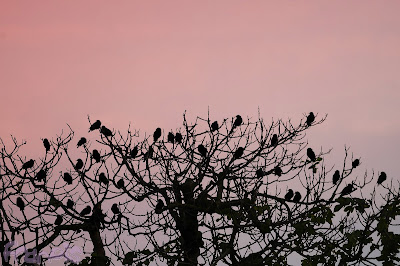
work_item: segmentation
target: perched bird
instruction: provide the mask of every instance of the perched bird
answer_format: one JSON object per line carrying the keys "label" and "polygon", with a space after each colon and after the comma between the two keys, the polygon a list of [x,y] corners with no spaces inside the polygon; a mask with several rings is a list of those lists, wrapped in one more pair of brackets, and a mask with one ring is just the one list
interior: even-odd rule
{"label": "perched bird", "polygon": [[42,169],[36,174],[36,178],[40,183],[40,181],[45,180],[46,176],[46,171],[43,169]]}
{"label": "perched bird", "polygon": [[157,214],[163,213],[162,212],[164,209],[164,202],[160,199],[159,198],[157,205],[156,203],[155,212]]}
{"label": "perched bird", "polygon": [[100,128],[101,124],[101,121],[100,120],[96,120],[90,127],[89,132]]}
{"label": "perched bird", "polygon": [[295,192],[295,194],[293,200],[295,202],[299,202],[301,198],[301,194],[299,192]]}
{"label": "perched bird", "polygon": [[21,197],[18,197],[16,203],[17,207],[22,211],[24,211],[25,205],[25,204]]}
{"label": "perched bird", "polygon": [[379,185],[383,183],[387,178],[387,176],[385,172],[381,172],[381,173],[378,178],[377,184]]}
{"label": "perched bird", "polygon": [[175,140],[177,143],[181,143],[183,138],[181,134],[182,133],[176,133],[175,136]]}
{"label": "perched bird", "polygon": [[315,154],[311,148],[308,148],[307,151],[307,155],[310,159],[313,163],[314,162],[316,161],[316,157]]}
{"label": "perched bird", "polygon": [[81,159],[77,159],[77,164],[76,162],[75,168],[76,170],[80,170],[83,166],[83,161]]}
{"label": "perched bird", "polygon": [[50,151],[50,144],[47,138],[43,139],[43,144],[46,150],[46,153]]}
{"label": "perched bird", "polygon": [[211,131],[215,131],[218,130],[219,126],[217,121],[214,121],[211,125]]}
{"label": "perched bird", "polygon": [[74,205],[74,202],[70,199],[68,199],[67,202],[66,206],[68,207],[66,208],[72,209]]}
{"label": "perched bird", "polygon": [[279,166],[276,166],[274,169],[274,174],[278,176],[279,178],[281,176],[283,171],[282,170]]}
{"label": "perched bird", "polygon": [[72,177],[69,173],[65,172],[63,176],[63,178],[66,183],[70,185],[72,184]]}
{"label": "perched bird", "polygon": [[109,181],[104,172],[103,172],[99,174],[99,181],[104,184],[106,185],[110,182]]}
{"label": "perched bird", "polygon": [[60,226],[63,220],[62,216],[61,215],[57,215],[57,217],[54,224],[58,226],[59,224]]}
{"label": "perched bird", "polygon": [[171,132],[169,132],[168,135],[167,140],[168,138],[168,142],[173,143],[174,143],[175,139],[175,137],[173,133]]}
{"label": "perched bird", "polygon": [[333,176],[333,184],[336,185],[340,178],[340,174],[339,170],[336,170]]}
{"label": "perched bird", "polygon": [[344,187],[341,193],[341,196],[345,196],[348,195],[353,192],[353,183],[350,184],[348,184],[345,188]]}
{"label": "perched bird", "polygon": [[260,178],[264,176],[264,172],[261,168],[256,171],[256,175],[259,179]]}
{"label": "perched bird", "polygon": [[99,151],[96,149],[94,149],[92,155],[93,159],[97,162],[95,163],[99,163],[101,159],[101,157]]}
{"label": "perched bird", "polygon": [[274,134],[271,140],[271,146],[276,146],[278,143],[278,139],[277,134]]}
{"label": "perched bird", "polygon": [[234,159],[238,159],[242,156],[244,152],[244,148],[243,147],[239,147],[235,152],[234,155]]}
{"label": "perched bird", "polygon": [[154,131],[153,136],[153,141],[156,142],[161,136],[161,128],[158,128]]}
{"label": "perched bird", "polygon": [[234,127],[237,127],[241,125],[243,121],[241,116],[239,115],[237,115],[235,120],[234,123]]}
{"label": "perched bird", "polygon": [[355,167],[359,166],[360,162],[359,159],[355,159],[352,163],[352,168],[357,168]]}
{"label": "perched bird", "polygon": [[84,208],[80,213],[81,216],[86,216],[86,215],[90,214],[91,210],[91,208],[92,207],[88,206]]}
{"label": "perched bird", "polygon": [[111,208],[111,210],[115,215],[120,213],[120,211],[117,204],[115,203],[114,203]]}
{"label": "perched bird", "polygon": [[201,143],[198,147],[198,152],[200,153],[202,157],[206,157],[207,153],[207,150]]}
{"label": "perched bird", "polygon": [[137,156],[138,152],[138,147],[136,146],[131,150],[130,154],[131,158],[135,158]]}
{"label": "perched bird", "polygon": [[100,131],[101,133],[102,134],[107,137],[112,136],[112,131],[104,126],[102,126]]}
{"label": "perched bird", "polygon": [[153,156],[154,150],[152,146],[150,146],[148,151],[145,155],[145,159],[151,159]]}
{"label": "perched bird", "polygon": [[312,122],[313,123],[315,119],[314,113],[312,112],[310,112],[308,116],[307,115],[307,119],[306,122],[308,126],[311,126]]}
{"label": "perched bird", "polygon": [[26,170],[33,167],[34,165],[34,161],[35,160],[31,159],[30,160],[24,163],[22,167],[22,169]]}
{"label": "perched bird", "polygon": [[294,193],[292,189],[289,189],[285,196],[285,200],[289,200],[293,197]]}
{"label": "perched bird", "polygon": [[125,187],[124,181],[125,180],[121,179],[117,182],[117,188],[122,189],[126,188]]}
{"label": "perched bird", "polygon": [[85,144],[87,141],[85,137],[83,137],[78,141],[77,146],[78,147],[79,147]]}

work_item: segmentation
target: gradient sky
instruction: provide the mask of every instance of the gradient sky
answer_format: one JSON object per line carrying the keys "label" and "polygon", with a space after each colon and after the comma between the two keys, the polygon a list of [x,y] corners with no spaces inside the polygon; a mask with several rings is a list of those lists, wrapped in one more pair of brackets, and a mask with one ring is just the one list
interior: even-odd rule
{"label": "gradient sky", "polygon": [[350,145],[356,156],[362,156],[362,170],[385,170],[389,177],[397,179],[399,174],[400,126],[400,30],[399,1],[188,1],[37,1],[1,1],[0,7],[0,136],[7,141],[10,134],[30,142],[25,151],[35,155],[43,137],[53,138],[69,125],[80,134],[87,134],[87,115],[103,121],[108,127],[125,130],[130,122],[142,132],[151,132],[159,126],[166,130],[175,129],[181,125],[183,111],[187,110],[189,118],[206,115],[209,107],[212,120],[239,115],[257,118],[258,106],[265,121],[275,118],[292,118],[297,121],[310,111],[329,116],[324,124],[312,129],[309,135],[310,144],[318,151],[321,145],[326,149],[334,147],[334,154],[343,155],[344,144]]}

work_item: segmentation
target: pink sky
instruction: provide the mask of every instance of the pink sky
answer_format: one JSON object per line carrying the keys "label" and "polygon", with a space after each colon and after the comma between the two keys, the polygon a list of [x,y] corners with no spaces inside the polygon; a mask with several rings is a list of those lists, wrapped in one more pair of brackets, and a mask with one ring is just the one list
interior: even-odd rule
{"label": "pink sky", "polygon": [[317,1],[145,1],[3,1],[0,5],[0,136],[7,140],[11,134],[29,141],[28,152],[41,145],[40,138],[57,136],[68,124],[79,133],[87,133],[87,115],[101,120],[111,128],[126,129],[129,123],[143,132],[151,132],[159,126],[166,130],[175,129],[181,125],[182,113],[187,109],[189,117],[205,116],[209,106],[212,118],[219,119],[239,114],[256,118],[258,106],[264,119],[292,117],[296,121],[310,111],[328,115],[328,121],[312,130],[309,140],[316,150],[321,144],[327,149],[332,147],[342,156],[344,144],[350,145],[355,154],[362,157],[363,170],[386,170],[389,177],[398,178],[400,141],[400,47],[400,1],[346,1],[339,2]]}

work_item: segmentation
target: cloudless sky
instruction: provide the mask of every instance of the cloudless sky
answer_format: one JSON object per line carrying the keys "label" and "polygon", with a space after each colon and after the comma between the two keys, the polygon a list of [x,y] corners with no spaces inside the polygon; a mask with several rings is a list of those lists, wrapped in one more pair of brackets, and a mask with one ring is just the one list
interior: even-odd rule
{"label": "cloudless sky", "polygon": [[7,141],[10,134],[29,141],[25,152],[36,154],[44,137],[53,138],[69,125],[80,135],[87,135],[88,117],[102,120],[108,127],[123,130],[131,123],[134,128],[150,133],[159,126],[166,130],[175,129],[181,125],[183,112],[187,110],[188,117],[206,116],[209,107],[212,120],[239,115],[257,118],[258,107],[265,121],[275,118],[299,120],[310,111],[329,116],[324,124],[312,129],[309,135],[310,144],[318,151],[321,145],[327,149],[333,147],[338,155],[343,155],[344,144],[350,145],[356,156],[362,158],[362,170],[385,170],[389,177],[397,180],[399,171],[400,100],[400,1],[394,1],[171,1],[1,1],[0,7],[0,137]]}

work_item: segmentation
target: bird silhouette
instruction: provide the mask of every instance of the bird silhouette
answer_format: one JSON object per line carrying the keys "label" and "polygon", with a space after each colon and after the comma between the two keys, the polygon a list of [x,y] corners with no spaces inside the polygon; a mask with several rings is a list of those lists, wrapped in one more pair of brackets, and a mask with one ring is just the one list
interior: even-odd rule
{"label": "bird silhouette", "polygon": [[352,163],[352,168],[357,168],[355,167],[359,166],[360,162],[359,159],[355,159]]}
{"label": "bird silhouette", "polygon": [[241,116],[239,115],[237,115],[235,120],[234,123],[234,127],[237,127],[241,125],[243,121]]}
{"label": "bird silhouette", "polygon": [[91,208],[92,207],[88,206],[84,208],[80,213],[81,216],[86,216],[86,215],[90,214],[91,210]]}
{"label": "bird silhouette", "polygon": [[175,140],[177,143],[181,143],[183,138],[181,133],[176,133],[175,136]]}
{"label": "bird silhouette", "polygon": [[87,141],[85,137],[83,137],[78,141],[77,146],[78,147],[79,147],[85,144]]}
{"label": "bird silhouette", "polygon": [[198,152],[200,153],[202,157],[206,157],[207,153],[207,150],[201,143],[198,147]]}
{"label": "bird silhouette", "polygon": [[308,148],[307,151],[307,155],[310,159],[313,163],[314,162],[316,161],[316,157],[315,154],[311,148]]}
{"label": "bird silhouette", "polygon": [[154,131],[153,136],[153,141],[156,142],[161,136],[161,128],[158,128]]}
{"label": "bird silhouette", "polygon": [[17,207],[23,212],[25,207],[25,204],[21,197],[18,197],[16,203]]}
{"label": "bird silhouette", "polygon": [[103,172],[99,174],[99,181],[104,184],[106,185],[110,182],[109,181],[104,172]]}
{"label": "bird silhouette", "polygon": [[124,181],[125,180],[121,179],[117,182],[117,188],[122,189],[126,188],[125,187]]}
{"label": "bird silhouette", "polygon": [[336,185],[340,178],[340,174],[339,170],[336,170],[333,176],[333,184]]}
{"label": "bird silhouette", "polygon": [[235,152],[234,155],[234,159],[238,159],[242,156],[244,152],[244,148],[243,147],[239,147]]}
{"label": "bird silhouette", "polygon": [[307,115],[307,119],[306,122],[308,126],[311,126],[312,122],[313,123],[315,119],[314,113],[312,112],[310,112],[308,116]]}
{"label": "bird silhouette", "polygon": [[289,200],[293,197],[294,193],[292,189],[289,189],[285,196],[285,200]]}
{"label": "bird silhouette", "polygon": [[101,133],[102,134],[107,137],[113,136],[112,135],[112,131],[106,127],[104,126],[102,126],[100,131]]}
{"label": "bird silhouette", "polygon": [[76,170],[80,170],[83,166],[83,161],[81,159],[77,159],[77,164],[76,162],[75,168]]}
{"label": "bird silhouette", "polygon": [[100,128],[101,124],[101,121],[100,120],[96,120],[90,127],[89,132]]}
{"label": "bird silhouette", "polygon": [[282,170],[279,166],[276,166],[274,169],[274,174],[278,176],[279,178],[281,176],[283,171]]}
{"label": "bird silhouette", "polygon": [[61,225],[61,224],[63,220],[62,216],[61,215],[57,215],[57,217],[54,223],[56,226]]}
{"label": "bird silhouette", "polygon": [[299,202],[301,198],[301,194],[299,192],[295,192],[295,194],[293,200],[295,202]]}
{"label": "bird silhouette", "polygon": [[217,121],[214,121],[211,125],[211,131],[215,131],[218,130],[219,126]]}
{"label": "bird silhouette", "polygon": [[101,159],[101,157],[99,151],[96,149],[94,149],[92,155],[93,159],[97,162],[95,163],[99,163]]}
{"label": "bird silhouette", "polygon": [[173,133],[171,132],[169,132],[168,135],[167,140],[168,138],[168,142],[173,143],[174,143],[175,139],[175,137]]}
{"label": "bird silhouette", "polygon": [[138,152],[138,147],[136,146],[131,150],[130,155],[132,159],[133,157],[133,159],[137,156]]}
{"label": "bird silhouette", "polygon": [[46,153],[50,151],[50,144],[47,138],[43,139],[43,144],[46,150]]}
{"label": "bird silhouette", "polygon": [[151,159],[153,156],[154,150],[152,146],[150,146],[148,151],[145,155],[145,159]]}
{"label": "bird silhouette", "polygon": [[344,187],[341,193],[341,196],[345,196],[348,195],[353,192],[353,183],[350,184],[348,184],[345,188]]}
{"label": "bird silhouette", "polygon": [[117,204],[115,203],[114,203],[111,208],[111,210],[115,215],[120,213],[120,211]]}
{"label": "bird silhouette", "polygon": [[157,204],[156,205],[155,209],[155,213],[158,214],[162,213],[164,209],[164,202],[160,199],[159,199]]}
{"label": "bird silhouette", "polygon": [[22,165],[22,169],[26,170],[33,167],[34,165],[34,161],[35,160],[31,159],[30,160],[26,162]]}
{"label": "bird silhouette", "polygon": [[43,169],[42,169],[36,174],[36,178],[40,183],[40,181],[45,180],[46,176],[46,171]]}
{"label": "bird silhouette", "polygon": [[381,172],[381,173],[378,178],[377,184],[379,185],[383,183],[387,178],[387,176],[385,172]]}
{"label": "bird silhouette", "polygon": [[70,199],[68,199],[67,202],[66,206],[68,207],[66,208],[72,209],[74,205],[74,202]]}
{"label": "bird silhouette", "polygon": [[66,183],[70,185],[72,184],[72,177],[69,173],[65,172],[63,176],[63,178]]}
{"label": "bird silhouette", "polygon": [[259,179],[260,178],[264,176],[264,172],[261,168],[256,171],[256,175]]}
{"label": "bird silhouette", "polygon": [[278,143],[278,139],[277,134],[274,134],[272,137],[271,142],[271,146],[276,146]]}

